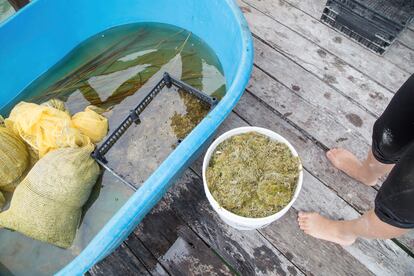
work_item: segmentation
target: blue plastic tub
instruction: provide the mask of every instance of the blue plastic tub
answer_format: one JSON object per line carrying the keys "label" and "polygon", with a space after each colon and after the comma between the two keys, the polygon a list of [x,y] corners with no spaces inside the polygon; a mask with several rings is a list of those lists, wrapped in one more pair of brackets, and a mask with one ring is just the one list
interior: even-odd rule
{"label": "blue plastic tub", "polygon": [[247,25],[239,9],[233,0],[68,0],[34,0],[30,4],[0,25],[0,81],[2,88],[0,92],[0,109],[25,98],[20,92],[60,60],[80,43],[93,35],[112,27],[129,23],[144,22],[154,22],[170,24],[189,30],[201,38],[214,50],[222,65],[225,75],[228,89],[225,96],[216,107],[187,137],[170,155],[111,219],[82,252],[70,263],[57,274],[64,275],[81,275],[97,262],[112,252],[131,232],[151,209],[162,197],[173,182],[188,165],[196,158],[202,147],[212,136],[223,121],[229,114],[241,96],[250,76],[253,60],[252,38]]}

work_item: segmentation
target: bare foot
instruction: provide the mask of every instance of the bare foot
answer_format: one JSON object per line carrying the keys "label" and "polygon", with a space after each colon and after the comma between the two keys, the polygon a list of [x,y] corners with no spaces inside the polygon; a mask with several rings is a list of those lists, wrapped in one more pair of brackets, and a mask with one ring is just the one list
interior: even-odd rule
{"label": "bare foot", "polygon": [[298,218],[298,222],[301,229],[307,234],[319,239],[321,239],[336,243],[345,246],[350,245],[354,243],[356,238],[351,236],[346,236],[341,234],[341,222],[328,219],[322,216],[317,213],[311,213],[299,212]]}
{"label": "bare foot", "polygon": [[327,157],[334,166],[338,169],[342,171],[351,177],[364,184],[369,186],[373,186],[377,183],[378,179],[377,177],[371,175],[367,171],[362,162],[357,159],[357,157],[350,152],[344,149],[338,148],[329,150],[326,154]]}

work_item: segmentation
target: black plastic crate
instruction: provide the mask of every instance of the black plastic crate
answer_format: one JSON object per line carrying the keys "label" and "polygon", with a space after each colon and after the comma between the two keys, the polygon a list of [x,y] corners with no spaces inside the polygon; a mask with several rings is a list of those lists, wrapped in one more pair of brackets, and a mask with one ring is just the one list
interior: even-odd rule
{"label": "black plastic crate", "polygon": [[414,0],[332,0],[332,2],[336,2],[346,6],[351,9],[356,13],[374,21],[379,20],[383,20],[390,21],[403,27],[407,25],[411,19],[413,15],[414,9]]}
{"label": "black plastic crate", "polygon": [[383,54],[387,48],[391,45],[401,31],[409,24],[413,17],[414,13],[414,0],[328,0],[322,15],[321,20],[327,23],[368,48],[379,54]]}

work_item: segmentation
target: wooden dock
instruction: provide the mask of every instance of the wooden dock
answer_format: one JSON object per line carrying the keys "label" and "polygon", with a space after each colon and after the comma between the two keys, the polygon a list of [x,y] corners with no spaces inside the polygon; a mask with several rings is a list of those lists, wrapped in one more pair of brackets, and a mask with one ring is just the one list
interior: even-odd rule
{"label": "wooden dock", "polygon": [[335,219],[353,219],[373,207],[373,202],[379,186],[372,188],[359,184],[332,167],[325,157],[325,151],[333,147],[345,147],[363,158],[370,146],[372,126],[395,92],[414,71],[414,27],[406,30],[384,56],[378,56],[319,21],[326,0],[244,0],[238,2],[247,19],[254,37],[255,51],[255,64],[249,85],[235,110],[221,127],[219,133],[238,126],[253,125],[269,128],[288,138],[300,154],[305,169],[303,190],[294,207],[280,220],[261,230],[244,232],[235,230],[223,223],[213,211],[204,195],[201,176],[201,158],[194,163],[122,245],[111,255],[90,270],[90,275],[223,275],[237,274],[244,275],[414,275],[414,231],[396,240],[368,240],[360,239],[352,246],[344,247],[315,239],[304,234],[298,227],[296,220],[298,210],[316,211]]}

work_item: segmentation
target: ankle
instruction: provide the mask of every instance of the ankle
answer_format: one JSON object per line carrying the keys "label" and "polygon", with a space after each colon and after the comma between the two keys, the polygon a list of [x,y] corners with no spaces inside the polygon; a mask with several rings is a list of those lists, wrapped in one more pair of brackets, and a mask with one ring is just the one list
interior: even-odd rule
{"label": "ankle", "polygon": [[333,227],[334,231],[335,234],[338,239],[351,241],[355,241],[357,237],[352,231],[352,227],[349,227],[349,225],[351,221],[341,220],[337,221],[331,221],[335,224],[330,227]]}
{"label": "ankle", "polygon": [[360,181],[366,185],[371,186],[375,186],[380,178],[373,174],[367,174],[365,175],[361,175],[361,179]]}
{"label": "ankle", "polygon": [[372,164],[370,164],[365,161],[361,164],[360,173],[361,178],[362,182],[370,186],[375,186],[375,185],[377,182],[385,173],[379,172],[374,168],[373,168]]}

